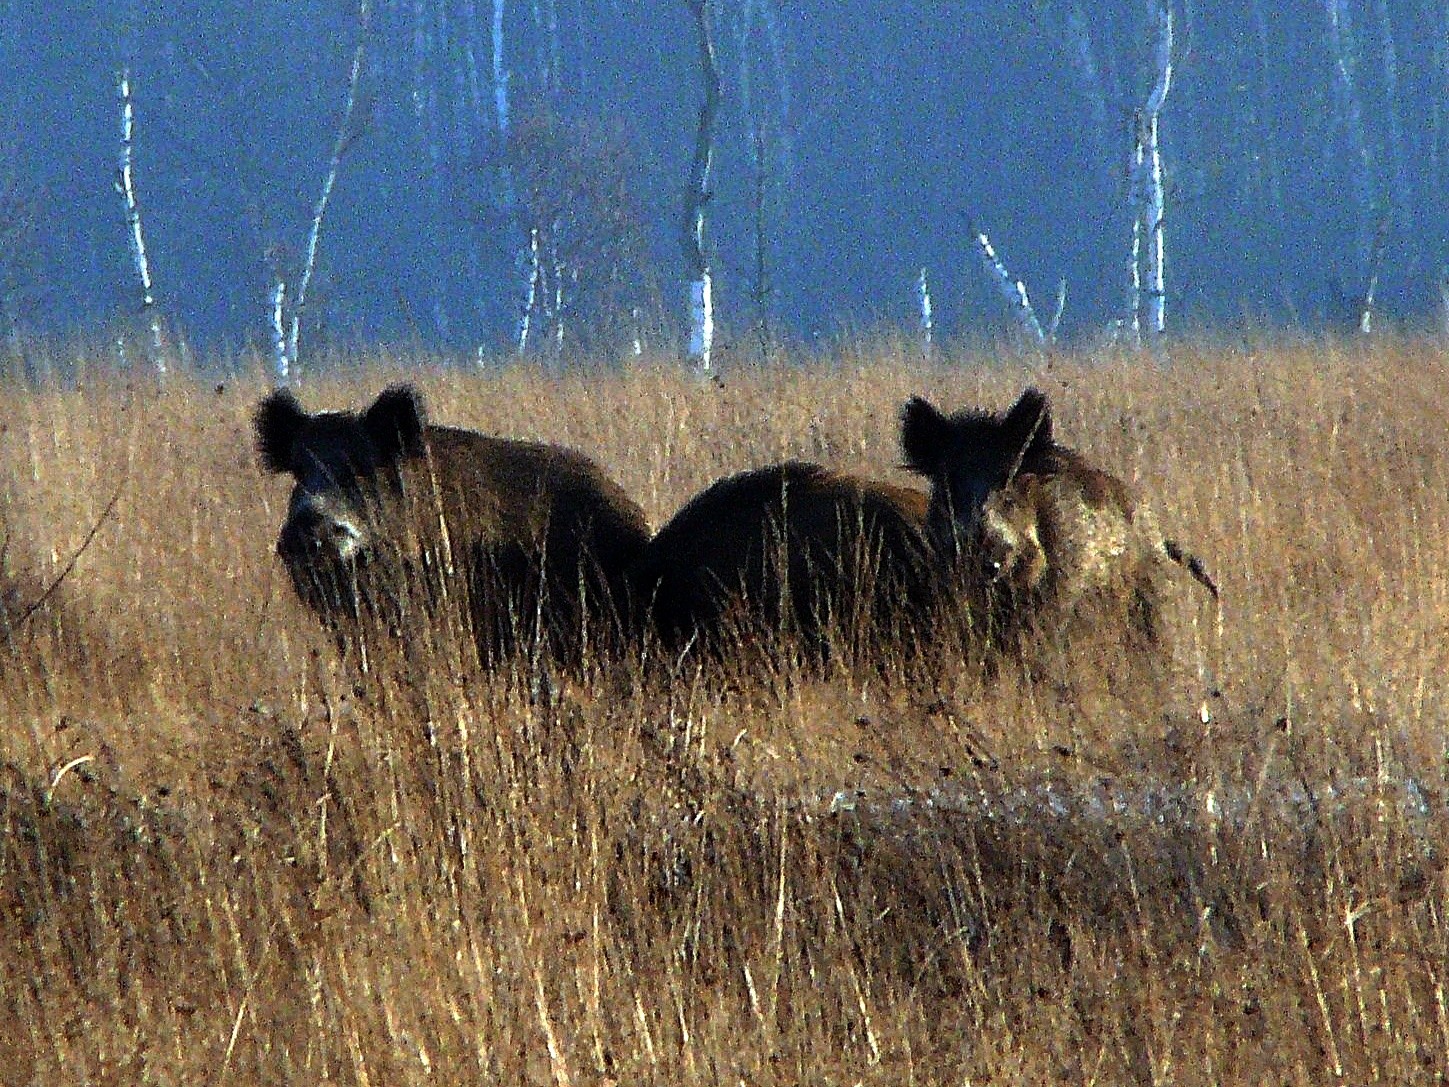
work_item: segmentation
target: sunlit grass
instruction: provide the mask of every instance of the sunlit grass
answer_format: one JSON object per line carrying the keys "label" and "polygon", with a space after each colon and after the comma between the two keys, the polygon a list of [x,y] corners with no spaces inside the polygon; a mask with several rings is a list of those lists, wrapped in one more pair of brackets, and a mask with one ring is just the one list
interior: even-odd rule
{"label": "sunlit grass", "polygon": [[[786,665],[744,677],[660,661],[609,663],[542,689],[525,672],[480,677],[446,644],[382,647],[378,668],[359,678],[297,603],[272,551],[287,486],[257,469],[249,428],[261,380],[127,382],[96,363],[78,387],[0,393],[6,617],[0,656],[0,1082],[733,1083],[1431,1083],[1449,1064],[1444,800],[1449,660],[1449,366],[1436,345],[1175,348],[1169,362],[1087,354],[1042,362],[959,357],[928,367],[901,348],[860,344],[799,369],[727,372],[719,388],[660,364],[567,377],[414,369],[397,356],[300,388],[309,409],[360,405],[395,378],[416,380],[438,421],[583,448],[638,498],[655,526],[718,475],[794,456],[901,481],[895,415],[907,395],[1001,409],[1030,381],[1053,397],[1057,436],[1139,487],[1165,530],[1206,560],[1224,593],[1220,610],[1184,575],[1169,598],[1174,661],[1163,686],[1147,690],[1110,648],[1084,647],[1029,680],[1008,666],[993,683],[953,662],[799,674]],[[33,614],[18,622],[79,551],[74,567]]]}

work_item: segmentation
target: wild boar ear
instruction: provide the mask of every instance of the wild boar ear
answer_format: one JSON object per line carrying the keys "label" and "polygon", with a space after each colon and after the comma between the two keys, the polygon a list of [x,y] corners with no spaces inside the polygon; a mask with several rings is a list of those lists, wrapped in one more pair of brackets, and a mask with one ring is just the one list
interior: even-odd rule
{"label": "wild boar ear", "polygon": [[279,388],[262,400],[254,413],[254,428],[256,447],[265,470],[274,473],[290,473],[293,468],[292,450],[297,436],[310,418],[289,389]]}
{"label": "wild boar ear", "polygon": [[421,449],[422,435],[425,424],[425,412],[420,395],[411,384],[398,384],[386,388],[364,414],[362,422],[365,431],[385,460],[393,460]]}
{"label": "wild boar ear", "polygon": [[921,475],[930,476],[936,474],[942,462],[951,432],[951,421],[923,397],[913,397],[903,408],[901,414],[901,444],[906,468]]}
{"label": "wild boar ear", "polygon": [[1052,441],[1052,426],[1050,408],[1046,395],[1034,387],[1029,387],[1021,395],[1007,414],[1002,424],[1007,446],[1018,451],[1023,458],[1030,452],[1048,447]]}

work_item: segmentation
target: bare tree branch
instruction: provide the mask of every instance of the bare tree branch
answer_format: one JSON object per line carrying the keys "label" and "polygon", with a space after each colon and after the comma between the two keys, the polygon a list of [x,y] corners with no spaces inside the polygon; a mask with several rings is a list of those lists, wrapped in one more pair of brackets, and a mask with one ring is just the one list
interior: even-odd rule
{"label": "bare tree branch", "polygon": [[1039,345],[1045,342],[1046,337],[1029,299],[1027,289],[1023,281],[1013,276],[996,252],[985,233],[976,228],[974,224],[969,224],[968,228],[978,248],[986,271],[998,288],[1017,322],[1033,343]]}

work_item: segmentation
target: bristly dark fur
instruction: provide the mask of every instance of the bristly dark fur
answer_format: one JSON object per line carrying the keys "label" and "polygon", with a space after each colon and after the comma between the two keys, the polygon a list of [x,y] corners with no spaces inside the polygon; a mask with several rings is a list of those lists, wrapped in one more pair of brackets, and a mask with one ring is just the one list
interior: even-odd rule
{"label": "bristly dark fur", "polygon": [[401,383],[387,387],[366,411],[362,420],[363,426],[377,447],[380,456],[386,461],[420,452],[426,423],[426,412],[419,394],[411,384]]}
{"label": "bristly dark fur", "polygon": [[903,407],[901,415],[901,441],[907,469],[928,477],[938,474],[950,459],[964,452],[992,450],[996,463],[1005,467],[1007,476],[1014,464],[1017,471],[1034,471],[1046,457],[1066,452],[1053,441],[1051,410],[1045,394],[1033,387],[1025,390],[1011,408],[1001,414],[970,408],[947,416],[924,398],[914,397]]}
{"label": "bristly dark fur", "polygon": [[788,461],[720,479],[685,504],[653,538],[635,575],[635,592],[645,611],[642,622],[675,650],[699,642],[716,656],[792,627],[815,658],[824,659],[836,644],[872,652],[920,618],[928,601],[930,570],[922,530],[928,499],[920,491],[834,472],[815,464]]}
{"label": "bristly dark fur", "polygon": [[625,574],[649,540],[644,512],[592,460],[577,452],[553,445],[504,439],[456,428],[428,425],[420,394],[409,385],[394,385],[363,410],[307,414],[288,390],[277,390],[262,401],[255,414],[257,448],[268,471],[290,473],[296,482],[276,547],[303,602],[346,639],[365,617],[405,635],[422,624],[448,629],[456,618],[472,629],[482,660],[491,663],[516,647],[539,644],[572,660],[586,647],[618,642],[628,598]]}
{"label": "bristly dark fur", "polygon": [[1079,631],[1123,620],[1139,648],[1158,650],[1158,613],[1165,557],[1178,562],[1216,597],[1217,590],[1201,562],[1158,534],[1149,512],[1140,509],[1129,485],[1054,439],[1050,405],[1042,391],[1028,387],[1004,414],[970,409],[947,416],[919,397],[908,402],[902,414],[902,446],[909,467],[931,479],[932,490],[926,530],[940,566],[956,571],[944,592],[958,592],[976,613],[981,627],[1013,639],[1019,632],[1071,628]]}
{"label": "bristly dark fur", "polygon": [[281,388],[274,391],[259,404],[254,416],[256,447],[265,470],[274,473],[286,473],[292,470],[292,449],[296,438],[308,417],[289,388]]}

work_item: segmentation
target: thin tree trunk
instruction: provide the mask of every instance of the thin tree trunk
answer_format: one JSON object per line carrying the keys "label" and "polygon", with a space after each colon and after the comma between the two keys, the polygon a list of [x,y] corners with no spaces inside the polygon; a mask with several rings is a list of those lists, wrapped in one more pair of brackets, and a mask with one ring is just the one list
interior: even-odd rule
{"label": "thin tree trunk", "polygon": [[767,159],[767,143],[762,129],[757,120],[752,120],[753,134],[755,183],[754,190],[754,225],[755,241],[754,298],[758,339],[762,362],[768,360],[772,348],[769,310],[771,291],[768,260],[768,200],[769,166]]}
{"label": "thin tree trunk", "polygon": [[1142,239],[1144,224],[1142,211],[1145,152],[1144,122],[1140,110],[1134,112],[1132,123],[1132,148],[1128,172],[1128,201],[1132,216],[1129,255],[1128,331],[1133,348],[1141,348],[1142,288]]}
{"label": "thin tree trunk", "polygon": [[1356,314],[1357,328],[1360,334],[1367,335],[1372,334],[1377,291],[1387,249],[1389,221],[1386,215],[1381,219],[1375,235],[1370,255],[1369,267],[1363,292],[1356,302]]}
{"label": "thin tree trunk", "polygon": [[1384,92],[1383,109],[1387,123],[1389,162],[1391,169],[1390,197],[1386,202],[1387,207],[1399,213],[1412,206],[1409,175],[1406,159],[1403,128],[1400,118],[1400,86],[1397,50],[1386,0],[1375,0],[1375,16],[1378,23],[1383,64]]}
{"label": "thin tree trunk", "polygon": [[492,17],[492,67],[496,122],[500,148],[506,148],[509,131],[509,73],[504,64],[504,23],[506,0],[493,0]]}
{"label": "thin tree trunk", "polygon": [[[1109,121],[1108,98],[1088,26],[1081,4],[1073,0],[1067,9],[1068,52],[1081,80],[1090,104],[1093,130],[1101,169],[1119,178],[1115,165],[1118,160],[1113,149],[1117,142],[1111,137],[1112,127]],[[1114,195],[1121,197],[1119,188]]]}
{"label": "thin tree trunk", "polygon": [[1152,334],[1159,336],[1165,332],[1165,194],[1163,168],[1160,150],[1158,113],[1150,113],[1146,121],[1147,191],[1145,232],[1148,244],[1145,277],[1147,281],[1146,308],[1146,323]]}
{"label": "thin tree trunk", "polygon": [[1012,275],[996,252],[986,234],[972,225],[969,229],[981,255],[984,267],[1002,295],[1019,327],[1033,343],[1040,345],[1045,342],[1045,334],[1033,309],[1024,283]]}
{"label": "thin tree trunk", "polygon": [[1154,55],[1155,85],[1147,103],[1145,114],[1147,143],[1145,148],[1147,189],[1145,203],[1148,250],[1146,272],[1148,284],[1147,303],[1147,324],[1153,335],[1161,335],[1165,330],[1165,192],[1159,137],[1159,117],[1170,87],[1172,74],[1173,22],[1170,0],[1159,0],[1156,12],[1156,34]]}
{"label": "thin tree trunk", "polygon": [[1350,171],[1357,204],[1358,221],[1355,252],[1359,268],[1365,268],[1370,263],[1376,212],[1378,201],[1354,71],[1351,43],[1352,29],[1346,0],[1326,0],[1329,44],[1335,68],[1335,89],[1340,117],[1347,129],[1351,159]]}
{"label": "thin tree trunk", "polygon": [[531,328],[532,319],[537,303],[542,274],[538,228],[534,227],[530,231],[530,246],[529,275],[524,307],[519,327],[518,342],[518,352],[519,356],[526,355]]}
{"label": "thin tree trunk", "polygon": [[1134,115],[1129,197],[1133,213],[1129,299],[1129,324],[1134,344],[1140,345],[1143,322],[1154,337],[1165,332],[1165,189],[1159,137],[1159,117],[1171,85],[1173,41],[1172,0],[1157,0],[1154,6],[1153,86],[1142,109]]}
{"label": "thin tree trunk", "polygon": [[923,355],[928,358],[933,354],[933,312],[927,268],[923,267],[919,271],[918,282],[919,322]]}
{"label": "thin tree trunk", "polygon": [[285,282],[281,275],[275,275],[271,299],[271,325],[275,382],[279,386],[288,384],[291,377],[291,370],[288,352],[284,315],[285,311]]}
{"label": "thin tree trunk", "polygon": [[287,354],[293,365],[297,364],[301,330],[310,283],[314,273],[322,224],[341,164],[356,136],[353,122],[361,79],[370,17],[370,0],[360,0],[358,38],[351,63],[343,115],[338,128],[324,181],[314,208],[306,245],[304,261],[293,306]]}
{"label": "thin tree trunk", "polygon": [[721,88],[710,24],[707,0],[687,0],[696,24],[699,55],[704,85],[704,99],[700,111],[693,158],[684,203],[682,246],[686,263],[690,324],[687,356],[696,371],[702,374],[710,373],[714,325],[711,272],[706,252],[705,229],[705,208],[711,196],[709,186],[713,155],[714,130],[721,97]]}
{"label": "thin tree trunk", "polygon": [[164,354],[160,319],[156,304],[144,236],[140,206],[135,193],[132,165],[134,114],[128,70],[123,68],[118,79],[118,95],[121,112],[120,154],[115,185],[124,202],[131,252],[141,286],[142,300],[141,312],[148,325],[151,337],[150,351],[152,364],[158,374],[165,374],[167,370]]}

